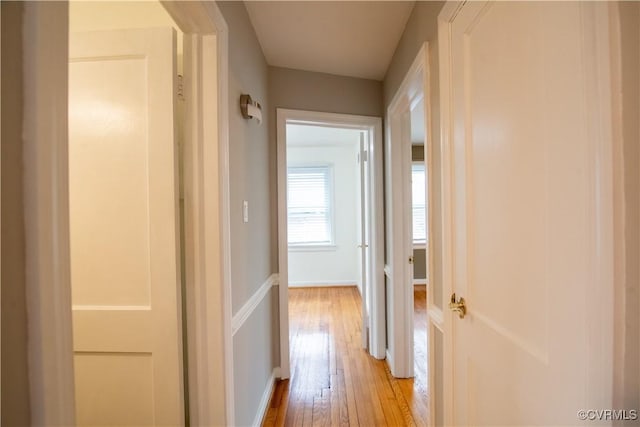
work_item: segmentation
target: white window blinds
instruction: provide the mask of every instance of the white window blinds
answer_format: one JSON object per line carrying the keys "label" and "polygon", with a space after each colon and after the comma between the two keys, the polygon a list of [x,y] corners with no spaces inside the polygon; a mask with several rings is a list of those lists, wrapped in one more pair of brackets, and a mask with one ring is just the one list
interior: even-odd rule
{"label": "white window blinds", "polygon": [[288,225],[288,245],[333,245],[332,230],[332,221],[331,202],[332,198],[331,171],[330,166],[315,166],[311,167],[289,167],[287,175],[287,203]]}
{"label": "white window blinds", "polygon": [[426,234],[426,177],[424,164],[414,163],[416,164],[412,164],[412,196],[413,230],[413,241],[419,243],[425,243],[427,235]]}

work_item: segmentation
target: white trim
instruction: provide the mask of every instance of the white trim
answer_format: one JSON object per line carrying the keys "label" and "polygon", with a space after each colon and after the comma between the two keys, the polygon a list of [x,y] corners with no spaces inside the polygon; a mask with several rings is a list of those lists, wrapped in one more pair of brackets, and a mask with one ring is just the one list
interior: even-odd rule
{"label": "white trim", "polygon": [[187,290],[187,307],[189,366],[189,398],[191,423],[195,425],[234,424],[234,402],[233,365],[231,322],[230,246],[228,212],[229,207],[228,176],[228,28],[215,2],[198,2],[162,1],[163,5],[185,33],[185,69],[192,73],[185,72],[185,90],[188,108],[187,115],[185,149],[185,238]]}
{"label": "white trim", "polygon": [[222,247],[221,254],[222,259],[223,335],[225,354],[225,399],[227,424],[232,426],[235,422],[235,415],[233,361],[232,306],[231,225],[230,215],[231,209],[230,184],[229,133],[229,32],[227,24],[220,10],[215,2],[204,2],[212,6],[217,38],[218,91],[217,95],[218,109],[219,176],[221,185],[219,199],[221,222]]}
{"label": "white trim", "polygon": [[158,0],[171,16],[174,21],[183,32],[193,34],[214,34],[219,31],[226,28],[226,24],[222,25],[219,19],[221,15],[218,16],[219,11],[215,11],[205,1],[194,1],[183,4],[185,2],[173,0]]}
{"label": "white trim", "polygon": [[357,287],[357,280],[330,280],[326,281],[305,281],[289,282],[289,288],[296,288],[319,287]]}
{"label": "white trim", "polygon": [[423,285],[427,285],[427,280],[425,279],[413,279],[413,285],[416,286]]}
{"label": "white trim", "polygon": [[[450,24],[463,6],[464,1],[448,1],[443,7],[438,17],[438,31],[439,71],[441,134],[440,142],[441,160],[441,194],[442,242],[442,294],[445,299],[451,294],[453,289],[452,278],[452,258],[453,218],[448,216],[452,210],[451,183],[452,179],[451,162],[452,157],[451,148],[452,123],[451,98],[451,85],[450,81],[451,67]],[[443,417],[444,425],[453,425],[454,420],[453,415],[453,337],[451,332],[453,325],[453,319],[450,313],[443,314],[442,334],[443,338],[443,389],[440,397],[443,401]],[[431,424],[435,424],[435,406],[431,405]],[[430,375],[429,386],[432,391],[435,387],[435,378]],[[435,363],[435,353],[430,352],[430,362]],[[430,404],[435,402],[431,392]]]}
{"label": "white trim", "polygon": [[[388,344],[389,354],[394,355],[388,362],[392,374],[397,377],[407,378],[414,376],[414,344],[413,301],[414,295],[412,283],[413,279],[413,267],[407,260],[413,256],[414,246],[413,235],[410,231],[412,226],[411,209],[412,204],[411,195],[410,176],[414,162],[411,158],[412,141],[405,130],[409,125],[407,121],[411,110],[417,102],[423,100],[425,113],[424,127],[425,141],[425,171],[428,175],[427,180],[426,196],[427,206],[432,210],[431,169],[432,135],[430,117],[430,103],[428,42],[424,42],[387,109],[387,137],[385,143],[387,178],[387,210],[388,232],[392,240],[387,242],[387,252],[391,254],[391,265],[384,268],[392,282],[390,311],[388,315],[392,329],[388,334],[389,340]],[[427,236],[433,236],[431,213],[427,212]],[[432,250],[427,250],[427,267],[431,266]]]}
{"label": "white trim", "polygon": [[[591,249],[591,262],[595,267],[595,278],[589,282],[587,297],[588,341],[591,345],[586,369],[590,374],[586,392],[589,406],[598,407],[613,406],[613,372],[609,367],[614,366],[613,352],[614,348],[614,292],[616,284],[614,252],[616,239],[624,239],[624,233],[616,232],[615,223],[615,187],[615,151],[623,145],[616,131],[621,130],[621,123],[614,120],[613,113],[615,97],[612,91],[616,86],[615,65],[611,65],[617,44],[610,30],[611,23],[619,15],[609,16],[617,11],[608,4],[595,2],[580,4],[583,39],[582,45],[586,47],[586,54],[582,55],[586,78],[584,89],[586,95],[585,102],[589,116],[587,130],[591,149],[590,182],[594,187],[592,202],[595,214],[591,219],[595,230],[596,243]],[[625,183],[618,183],[621,192]]]}
{"label": "white trim", "polygon": [[[36,425],[74,425],[75,411],[74,405],[71,307],[69,269],[68,157],[67,112],[68,70],[68,2],[27,2],[25,6],[24,36],[25,132],[24,179],[27,280],[27,304],[29,336],[29,363],[32,423]],[[198,303],[199,310],[192,318],[199,329],[195,333],[200,339],[197,346],[190,347],[198,363],[189,373],[190,384],[198,384],[197,393],[190,393],[191,403],[190,414],[193,425],[234,425],[231,323],[229,209],[228,174],[228,29],[215,2],[202,1],[162,3],[186,34],[198,34],[204,47],[197,66],[201,73],[203,105],[198,105],[194,116],[200,125],[193,125],[200,142],[204,139],[209,143],[200,145],[202,156],[197,156],[199,172],[192,176],[201,197],[191,219],[197,221],[202,233],[191,248],[198,279],[194,285],[205,298],[201,300],[191,299],[192,304]],[[208,71],[215,67],[218,73]]]}
{"label": "white trim", "polygon": [[286,202],[286,124],[291,123],[336,126],[368,131],[371,139],[369,142],[371,165],[370,164],[372,186],[376,195],[372,203],[374,207],[371,213],[373,230],[370,244],[372,261],[371,308],[369,319],[370,328],[369,339],[369,351],[375,358],[382,359],[385,353],[385,303],[383,266],[384,260],[383,207],[382,156],[383,152],[382,141],[382,120],[377,117],[283,109],[278,108],[277,113],[277,148],[278,238],[279,274],[280,282],[279,295],[280,317],[280,378],[288,378],[290,374],[289,361],[288,279],[288,252]]}
{"label": "white trim", "polygon": [[278,284],[278,274],[272,274],[249,299],[233,317],[232,320],[232,336],[234,336],[261,303],[272,287]]}
{"label": "white trim", "polygon": [[275,381],[277,377],[278,372],[278,368],[274,368],[265,388],[257,410],[256,415],[251,425],[254,427],[261,426],[265,416],[267,412],[269,403],[275,387]]}
{"label": "white trim", "polygon": [[64,2],[25,2],[23,15],[24,115],[23,121],[24,209],[27,314],[28,332],[28,357],[31,421],[32,425],[75,425],[75,405],[70,272],[68,186],[68,4]]}
{"label": "white trim", "polygon": [[286,143],[282,142],[286,136],[286,124],[281,121],[280,110],[277,110],[277,195],[278,210],[277,212],[278,218],[278,261],[279,283],[279,327],[280,355],[279,378],[284,379],[289,378],[290,374],[289,331],[288,292],[288,248],[287,225],[287,193],[286,195],[287,182],[286,169],[287,171],[286,150]]}
{"label": "white trim", "polygon": [[[443,311],[437,308],[432,308],[428,313],[430,324],[435,327],[442,332],[443,331],[444,323],[444,315]],[[433,364],[429,366],[434,366]]]}

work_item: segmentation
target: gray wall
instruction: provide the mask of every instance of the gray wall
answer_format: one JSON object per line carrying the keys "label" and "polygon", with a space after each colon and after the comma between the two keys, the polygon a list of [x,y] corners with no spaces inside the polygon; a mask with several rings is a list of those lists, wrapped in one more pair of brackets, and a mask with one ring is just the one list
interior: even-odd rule
{"label": "gray wall", "polygon": [[382,90],[382,83],[378,81],[276,67],[269,67],[269,89],[271,108],[269,126],[271,149],[270,153],[272,185],[271,189],[272,209],[271,215],[272,221],[270,227],[272,231],[272,267],[276,272],[278,268],[277,233],[278,229],[277,218],[277,117],[276,112],[277,108],[383,117]]}
{"label": "gray wall", "polygon": [[[233,284],[233,310],[235,314],[258,289],[274,270],[270,262],[271,257],[270,210],[269,185],[270,181],[268,132],[271,112],[269,106],[267,81],[268,71],[265,59],[243,3],[239,2],[218,2],[219,7],[229,27],[229,86],[230,124],[229,135],[230,143],[231,239],[232,276]],[[239,99],[242,94],[248,94],[262,105],[263,119],[262,125],[255,120],[244,119],[241,114]],[[242,223],[242,207],[243,199],[249,201],[249,223]]]}
{"label": "gray wall", "polygon": [[1,174],[1,232],[2,237],[1,248],[1,301],[1,349],[1,409],[1,426],[30,425],[27,353],[27,322],[25,284],[25,243],[23,218],[22,175],[22,113],[23,109],[22,90],[22,17],[23,5],[19,2],[1,2],[2,69],[1,86],[2,97]]}
{"label": "gray wall", "polygon": [[383,113],[382,98],[382,83],[378,81],[313,72],[274,67],[270,67],[269,86],[272,97],[272,108],[284,108],[382,117]]}
{"label": "gray wall", "polygon": [[[229,28],[230,177],[231,220],[232,305],[234,315],[250,299],[275,270],[272,263],[272,251],[275,247],[271,230],[271,181],[276,178],[272,174],[268,129],[270,125],[271,103],[268,97],[268,67],[243,2],[217,2]],[[275,331],[278,324],[277,309],[271,294],[267,295],[234,338],[234,366],[236,415],[237,425],[245,425],[252,421],[275,364],[274,352],[279,345]],[[240,94],[248,94],[262,105],[263,121],[260,126],[256,120],[247,120],[242,117],[239,104]],[[242,223],[242,205],[244,199],[249,202],[249,223]],[[250,385],[245,378],[249,371],[251,375]],[[270,292],[277,292],[277,287]]]}
{"label": "gray wall", "polygon": [[[392,59],[384,79],[384,104],[387,108],[401,83],[424,41],[428,41],[430,50],[430,68],[432,73],[431,88],[437,91],[438,85],[438,57],[437,34],[437,17],[444,3],[436,1],[416,1],[416,2]],[[437,93],[434,99],[432,96],[432,107],[437,104]],[[433,115],[431,121],[435,124],[439,123]]]}
{"label": "gray wall", "polygon": [[622,325],[617,326],[622,329],[615,337],[621,337],[623,350],[622,359],[624,376],[617,379],[616,389],[622,390],[623,396],[617,395],[616,407],[625,408],[640,408],[640,313],[638,309],[640,303],[640,126],[640,4],[635,2],[619,2],[621,19],[622,83],[624,179],[625,186],[624,203],[625,251],[624,255],[625,269],[625,286],[623,298],[623,307],[624,317]]}
{"label": "gray wall", "polygon": [[[437,17],[444,3],[440,2],[433,2],[417,1],[413,9],[390,64],[383,83],[384,105],[386,110],[424,42],[429,41],[429,49],[430,93],[426,94],[430,102],[426,107],[430,109],[432,128],[429,132],[433,142],[432,154],[433,158],[432,183],[434,204],[430,209],[433,219],[433,233],[431,237],[434,250],[434,270],[430,278],[434,286],[434,303],[442,307],[442,285],[441,258],[439,248],[442,242],[440,209],[441,205],[440,181],[439,144],[440,139],[439,90],[437,24]],[[424,254],[419,257],[424,258]]]}

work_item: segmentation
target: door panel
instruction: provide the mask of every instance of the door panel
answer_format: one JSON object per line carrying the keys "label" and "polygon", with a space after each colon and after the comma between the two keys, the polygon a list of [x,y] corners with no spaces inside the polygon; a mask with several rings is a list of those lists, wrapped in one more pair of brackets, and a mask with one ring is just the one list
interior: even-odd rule
{"label": "door panel", "polygon": [[71,264],[77,419],[78,425],[182,425],[184,420],[180,302],[177,175],[174,131],[175,57],[175,33],[167,28],[70,34],[69,153]]}
{"label": "door panel", "polygon": [[385,185],[386,211],[385,220],[387,224],[386,231],[386,255],[385,276],[386,280],[388,344],[387,361],[393,376],[403,378],[414,377],[413,316],[413,263],[411,162],[411,129],[410,106],[406,103],[389,112],[389,135],[385,143]]}
{"label": "door panel", "polygon": [[587,392],[587,308],[585,296],[596,273],[593,259],[597,243],[595,202],[597,189],[590,174],[595,155],[589,138],[585,99],[586,76],[580,3],[484,3],[468,2],[451,25],[453,144],[452,148],[453,248],[453,290],[467,301],[468,315],[463,319],[454,318],[452,325],[454,360],[454,424],[463,425],[577,424],[576,411],[585,407]]}
{"label": "door panel", "polygon": [[365,141],[365,133],[361,131],[360,136],[358,159],[359,175],[359,185],[360,207],[358,212],[360,229],[359,231],[360,265],[360,271],[362,299],[362,347],[372,352],[373,347],[369,342],[369,336],[371,332],[370,314],[371,302],[371,288],[369,272],[369,264],[370,254],[369,247],[370,237],[368,232],[370,230],[369,217],[371,209],[368,203],[368,157],[367,145]]}

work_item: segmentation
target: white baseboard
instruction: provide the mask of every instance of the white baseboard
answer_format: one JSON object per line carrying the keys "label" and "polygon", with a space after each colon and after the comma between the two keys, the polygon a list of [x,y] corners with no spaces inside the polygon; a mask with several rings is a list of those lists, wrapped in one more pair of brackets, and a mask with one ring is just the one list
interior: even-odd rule
{"label": "white baseboard", "polygon": [[276,375],[276,370],[279,368],[275,368],[272,373],[265,388],[257,411],[252,426],[261,426],[263,420],[266,414],[270,400],[274,390]]}
{"label": "white baseboard", "polygon": [[349,286],[357,286],[357,280],[332,280],[328,281],[307,281],[289,282],[289,288],[308,287],[326,287]]}
{"label": "white baseboard", "polygon": [[427,280],[425,279],[414,279],[413,281],[413,285],[425,285],[427,284]]}

